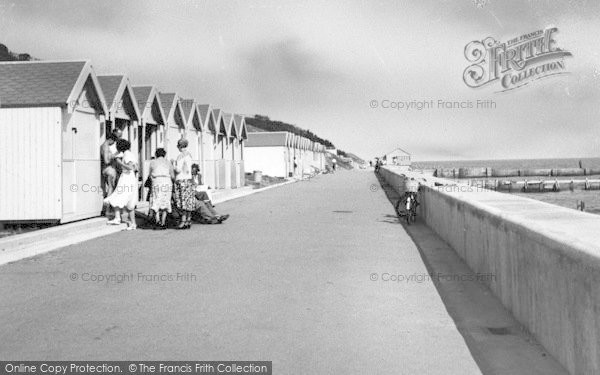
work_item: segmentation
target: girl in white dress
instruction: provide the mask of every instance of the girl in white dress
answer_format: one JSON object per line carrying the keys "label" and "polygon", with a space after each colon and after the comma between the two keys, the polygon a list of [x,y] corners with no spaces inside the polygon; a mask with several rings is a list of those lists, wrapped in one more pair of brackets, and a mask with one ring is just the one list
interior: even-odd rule
{"label": "girl in white dress", "polygon": [[104,200],[105,203],[110,205],[115,210],[115,218],[106,223],[112,225],[117,225],[121,223],[121,218],[123,209],[127,209],[129,220],[127,230],[132,230],[136,229],[135,214],[135,209],[138,199],[138,186],[136,174],[137,166],[137,161],[134,154],[130,151],[131,145],[129,141],[123,139],[119,139],[116,144],[118,153],[116,163],[121,171],[116,188],[113,193]]}

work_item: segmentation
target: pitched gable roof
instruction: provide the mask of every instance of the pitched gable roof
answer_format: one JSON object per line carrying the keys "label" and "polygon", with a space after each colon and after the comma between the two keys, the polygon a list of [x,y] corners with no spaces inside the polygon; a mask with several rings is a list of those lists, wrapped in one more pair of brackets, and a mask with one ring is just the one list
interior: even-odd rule
{"label": "pitched gable roof", "polygon": [[91,85],[97,103],[93,103],[101,113],[106,114],[107,110],[103,93],[92,67],[90,61],[29,61],[25,62],[0,62],[0,106],[5,107],[50,106],[68,107],[71,112],[85,85]]}
{"label": "pitched gable roof", "polygon": [[231,137],[235,137],[234,138],[239,140],[240,136],[239,135],[239,129],[238,122],[239,120],[238,115],[234,114],[232,114],[232,120],[231,133]]}
{"label": "pitched gable roof", "polygon": [[105,75],[103,76],[98,76],[98,80],[105,95],[106,102],[110,113],[111,120],[114,120],[115,114],[120,110],[128,114],[132,120],[139,120],[141,116],[136,97],[127,77],[124,75]]}
{"label": "pitched gable roof", "polygon": [[159,95],[161,103],[162,106],[166,116],[168,117],[172,110],[175,104],[175,100],[176,94],[174,93],[164,93],[160,92]]}
{"label": "pitched gable roof", "polygon": [[180,102],[187,124],[188,129],[195,129],[202,130],[204,125],[200,116],[198,112],[198,108],[195,99],[181,99]]}
{"label": "pitched gable roof", "polygon": [[195,110],[195,101],[192,99],[181,99],[181,105],[183,112],[185,118],[188,119],[192,113],[193,110]]}
{"label": "pitched gable roof", "polygon": [[411,156],[410,153],[409,153],[404,150],[400,148],[397,148],[385,154],[386,155],[392,154],[395,153],[402,153],[408,156]]}
{"label": "pitched gable roof", "polygon": [[233,124],[233,114],[227,113],[223,113],[223,119],[225,127],[225,134],[227,137],[231,137]]}
{"label": "pitched gable roof", "polygon": [[153,86],[135,86],[133,87],[134,95],[135,95],[141,112],[145,112],[144,111],[150,99],[150,94],[151,94],[153,90]]}
{"label": "pitched gable roof", "polygon": [[247,132],[248,132],[245,119],[245,116],[237,115],[234,116],[236,127],[237,125],[237,132],[238,138],[243,139],[247,139]]}
{"label": "pitched gable roof", "polygon": [[167,123],[173,114],[174,122],[180,127],[186,128],[187,124],[187,120],[184,115],[179,96],[175,93],[165,93],[159,92],[159,96],[161,103],[163,107]]}
{"label": "pitched gable roof", "polygon": [[214,116],[216,125],[216,134],[226,134],[226,131],[223,119],[223,114],[222,110],[218,108],[213,108],[212,112]]}
{"label": "pitched gable roof", "polygon": [[155,117],[159,125],[165,125],[167,120],[158,94],[158,90],[153,86],[136,86],[132,87],[142,118],[146,120]]}
{"label": "pitched gable roof", "polygon": [[110,108],[112,103],[115,101],[115,98],[120,87],[122,82],[123,82],[124,76],[120,75],[99,75],[98,79],[102,88],[107,104]]}
{"label": "pitched gable roof", "polygon": [[198,112],[203,125],[203,129],[207,129],[214,134],[216,131],[215,127],[216,125],[216,120],[212,111],[210,104],[197,104]]}

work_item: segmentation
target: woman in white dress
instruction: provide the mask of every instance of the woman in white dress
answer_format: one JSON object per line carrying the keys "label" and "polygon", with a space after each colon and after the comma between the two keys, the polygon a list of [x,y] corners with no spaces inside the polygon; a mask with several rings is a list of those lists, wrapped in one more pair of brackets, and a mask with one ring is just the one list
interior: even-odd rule
{"label": "woman in white dress", "polygon": [[136,229],[135,214],[135,209],[138,199],[138,186],[136,174],[137,164],[134,154],[130,151],[131,145],[129,141],[123,139],[119,139],[116,144],[118,153],[116,159],[116,163],[121,171],[117,185],[113,193],[103,200],[105,203],[110,205],[115,210],[115,218],[106,223],[112,225],[117,225],[121,223],[121,218],[123,209],[127,210],[129,219],[127,230],[132,230]]}

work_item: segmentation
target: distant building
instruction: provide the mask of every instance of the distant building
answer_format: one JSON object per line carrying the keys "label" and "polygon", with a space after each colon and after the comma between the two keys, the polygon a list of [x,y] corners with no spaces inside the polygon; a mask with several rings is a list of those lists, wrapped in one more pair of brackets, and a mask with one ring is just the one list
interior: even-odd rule
{"label": "distant building", "polygon": [[407,152],[400,148],[397,148],[392,151],[383,155],[383,160],[386,160],[386,165],[390,165],[411,166],[411,155]]}
{"label": "distant building", "polygon": [[248,140],[246,146],[246,153],[245,162],[247,171],[259,170],[266,176],[287,178],[292,177],[300,178],[305,174],[323,170],[325,166],[325,147],[318,143],[313,142],[306,138],[286,131],[271,132],[256,128],[252,126],[248,126]]}

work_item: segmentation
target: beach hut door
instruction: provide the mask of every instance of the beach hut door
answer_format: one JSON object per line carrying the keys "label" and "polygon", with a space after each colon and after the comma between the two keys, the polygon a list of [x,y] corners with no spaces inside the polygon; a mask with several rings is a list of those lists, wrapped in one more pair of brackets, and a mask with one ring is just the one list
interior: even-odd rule
{"label": "beach hut door", "polygon": [[63,132],[63,222],[75,220],[98,215],[102,207],[102,199],[100,175],[100,157],[99,153],[100,137],[100,123],[98,117],[93,113],[82,112],[75,110]]}

